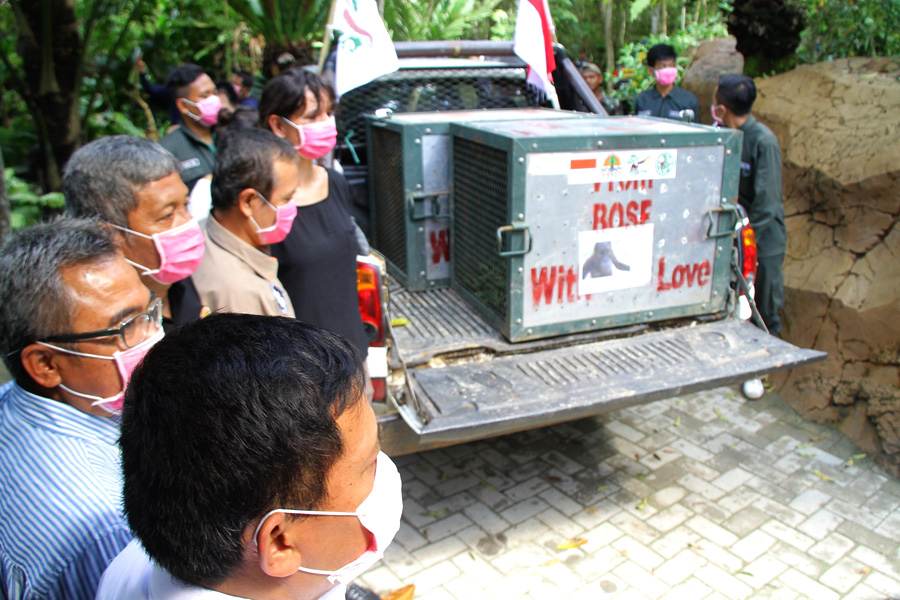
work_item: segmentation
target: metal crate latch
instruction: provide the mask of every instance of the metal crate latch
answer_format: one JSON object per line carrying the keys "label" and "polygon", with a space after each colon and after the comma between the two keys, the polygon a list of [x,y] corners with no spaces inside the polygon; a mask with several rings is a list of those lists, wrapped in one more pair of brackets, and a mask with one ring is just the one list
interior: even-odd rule
{"label": "metal crate latch", "polygon": [[[518,222],[514,222],[513,224],[500,226],[496,229],[498,255],[501,257],[507,257],[522,256],[530,252],[532,247],[532,238],[529,227],[526,223]],[[504,237],[505,233],[508,241],[508,246],[509,250],[503,250],[504,246]]]}
{"label": "metal crate latch", "polygon": [[[436,192],[425,194],[421,193],[408,195],[406,201],[409,214],[411,220],[422,220],[447,216],[448,211],[442,211],[442,203],[450,202],[447,200],[442,200],[441,196],[449,198],[451,191],[446,191]],[[426,205],[425,201],[431,199],[431,212],[426,211]]]}
{"label": "metal crate latch", "polygon": [[[709,225],[706,233],[706,237],[711,239],[716,238],[730,237],[734,235],[734,223],[741,218],[740,213],[736,204],[727,203],[723,203],[721,207],[713,208],[708,211],[707,216],[709,220]],[[729,213],[733,214],[736,221],[732,221],[731,225],[723,231],[719,231],[718,223],[718,219],[713,217],[714,213],[716,214]]]}

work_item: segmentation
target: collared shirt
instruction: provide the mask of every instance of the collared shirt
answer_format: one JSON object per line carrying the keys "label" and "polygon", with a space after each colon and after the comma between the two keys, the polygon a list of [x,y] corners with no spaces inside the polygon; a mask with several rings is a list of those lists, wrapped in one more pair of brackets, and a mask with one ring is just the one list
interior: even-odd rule
{"label": "collared shirt", "polygon": [[700,112],[698,100],[694,94],[676,86],[665,96],[661,95],[654,85],[636,96],[634,106],[635,114],[639,116],[652,116],[678,120],[682,120],[681,111],[687,109],[693,110],[694,114],[693,122],[699,122]]}
{"label": "collared shirt", "polygon": [[215,162],[215,147],[203,141],[185,126],[181,125],[169,133],[160,140],[160,144],[167,150],[174,155],[179,164],[179,174],[184,182],[191,191],[198,180],[212,173]]}
{"label": "collared shirt", "polygon": [[277,276],[278,260],[241,239],[210,217],[200,222],[205,236],[205,252],[202,262],[192,276],[193,282],[203,304],[211,310],[262,315],[286,316],[294,317],[295,313],[289,298]]}
{"label": "collared shirt", "polygon": [[739,129],[743,132],[743,140],[741,160],[741,173],[739,185],[739,202],[747,211],[749,219],[755,233],[759,257],[777,256],[786,252],[786,230],[782,192],[782,163],[780,147],[777,138],[771,130],[760,122],[751,114]]}
{"label": "collared shirt", "polygon": [[[221,592],[182,583],[173,577],[164,569],[152,561],[144,552],[136,539],[127,546],[109,566],[103,577],[95,600],[245,600]],[[346,593],[346,585],[338,585],[321,596],[318,600],[344,600]]]}
{"label": "collared shirt", "polygon": [[0,598],[92,599],[105,567],[133,537],[122,515],[120,461],[116,442],[119,434],[118,420],[90,415],[63,403],[29,393],[11,381],[0,388],[0,546]]}

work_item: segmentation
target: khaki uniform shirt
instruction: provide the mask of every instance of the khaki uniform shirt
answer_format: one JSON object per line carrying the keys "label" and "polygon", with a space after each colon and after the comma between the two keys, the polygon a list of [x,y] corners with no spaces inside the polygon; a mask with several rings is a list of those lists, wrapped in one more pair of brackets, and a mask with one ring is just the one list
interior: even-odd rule
{"label": "khaki uniform shirt", "polygon": [[203,304],[215,311],[294,317],[295,313],[290,300],[277,276],[278,264],[277,259],[240,239],[210,216],[199,223],[205,235],[205,256],[192,279]]}

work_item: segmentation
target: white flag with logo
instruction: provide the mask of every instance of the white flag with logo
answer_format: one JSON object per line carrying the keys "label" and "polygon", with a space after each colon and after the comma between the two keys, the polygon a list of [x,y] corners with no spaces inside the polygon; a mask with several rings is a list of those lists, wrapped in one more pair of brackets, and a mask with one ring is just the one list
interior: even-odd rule
{"label": "white flag with logo", "polygon": [[332,28],[341,32],[336,53],[335,91],[339,97],[348,91],[365,84],[380,76],[399,69],[399,62],[391,39],[378,11],[376,0],[336,0]]}

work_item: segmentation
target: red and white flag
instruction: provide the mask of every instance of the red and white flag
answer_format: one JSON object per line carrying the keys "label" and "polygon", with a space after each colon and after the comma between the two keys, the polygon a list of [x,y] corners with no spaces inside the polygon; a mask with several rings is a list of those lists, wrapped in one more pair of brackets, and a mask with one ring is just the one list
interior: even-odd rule
{"label": "red and white flag", "polygon": [[553,49],[553,36],[554,28],[547,0],[519,0],[515,30],[513,52],[529,65],[527,80],[542,90],[557,104],[555,88],[552,81],[552,73],[556,67]]}

